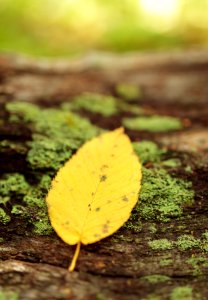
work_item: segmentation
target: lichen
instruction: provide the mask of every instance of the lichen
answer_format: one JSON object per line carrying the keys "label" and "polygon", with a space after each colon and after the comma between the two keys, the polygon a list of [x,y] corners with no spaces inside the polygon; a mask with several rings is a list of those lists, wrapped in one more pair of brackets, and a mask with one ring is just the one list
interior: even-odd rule
{"label": "lichen", "polygon": [[116,89],[116,93],[122,98],[128,100],[133,100],[137,99],[141,97],[141,92],[140,87],[132,84],[126,83],[119,83],[121,84],[117,84]]}
{"label": "lichen", "polygon": [[176,242],[175,243],[180,250],[183,251],[190,249],[199,247],[200,245],[200,239],[197,239],[192,236],[192,235],[185,234],[180,236],[179,236]]}
{"label": "lichen", "polygon": [[11,217],[7,214],[3,208],[0,208],[0,223],[4,224],[5,225],[11,221]]}
{"label": "lichen", "polygon": [[177,118],[166,116],[159,116],[156,115],[152,116],[143,116],[132,118],[124,118],[122,122],[125,127],[129,129],[136,130],[142,130],[152,132],[166,132],[173,131],[181,129],[183,128],[181,121]]}
{"label": "lichen", "polygon": [[172,300],[193,300],[192,287],[187,285],[188,286],[182,286],[174,288],[171,293],[170,298]]}
{"label": "lichen", "polygon": [[162,156],[166,151],[162,149],[159,148],[157,144],[151,141],[148,141],[144,140],[142,141],[133,143],[133,147],[140,160],[143,164],[149,162],[159,162]]}
{"label": "lichen", "polygon": [[181,179],[175,178],[168,174],[164,169],[158,168],[151,169],[143,168],[143,172],[142,186],[141,191],[139,197],[139,201],[134,210],[133,215],[134,213],[146,220],[157,220],[162,222],[166,222],[170,220],[170,218],[177,217],[181,216],[183,211],[183,207],[193,204],[194,194],[193,190],[191,189],[192,183]]}
{"label": "lichen", "polygon": [[156,250],[169,250],[173,248],[173,242],[166,239],[159,239],[157,240],[149,241],[148,244],[151,249]]}
{"label": "lichen", "polygon": [[89,111],[93,113],[98,113],[106,117],[111,116],[117,113],[118,109],[117,108],[117,101],[114,97],[106,95],[97,94],[93,93],[85,93],[83,94],[78,96],[74,98],[74,99],[70,104],[70,108],[73,110],[78,110],[83,109],[87,111]]}
{"label": "lichen", "polygon": [[153,274],[155,275],[150,275],[142,277],[141,279],[150,282],[148,283],[156,284],[158,283],[170,281],[171,279],[170,277],[163,275]]}

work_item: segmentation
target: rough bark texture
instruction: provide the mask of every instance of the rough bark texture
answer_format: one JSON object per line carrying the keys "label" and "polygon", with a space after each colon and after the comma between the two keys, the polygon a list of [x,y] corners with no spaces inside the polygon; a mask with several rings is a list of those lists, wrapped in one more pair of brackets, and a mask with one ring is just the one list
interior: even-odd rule
{"label": "rough bark texture", "polygon": [[[19,143],[24,147],[24,142],[31,139],[31,130],[22,123],[15,124],[9,121],[5,103],[18,100],[35,103],[44,107],[58,107],[62,103],[83,92],[92,92],[115,95],[115,86],[122,82],[140,86],[141,96],[133,102],[138,104],[150,114],[167,115],[180,118],[183,124],[183,130],[170,132],[154,132],[126,130],[133,141],[145,139],[154,141],[168,149],[167,158],[179,158],[182,164],[169,169],[175,176],[192,181],[196,199],[192,206],[184,208],[181,218],[172,218],[167,222],[141,219],[141,228],[138,233],[132,229],[122,228],[111,237],[92,245],[83,246],[75,272],[69,274],[67,267],[74,251],[74,247],[70,247],[60,240],[55,233],[45,236],[30,234],[22,222],[16,218],[6,225],[0,225],[1,240],[0,247],[0,283],[2,296],[6,299],[50,299],[116,299],[120,300],[125,299],[172,299],[208,299],[208,232],[208,189],[207,185],[208,167],[207,151],[208,147],[208,55],[205,51],[197,52],[150,55],[141,55],[137,54],[118,57],[113,55],[96,54],[77,61],[37,61],[24,58],[4,55],[0,55],[0,135],[1,139]],[[1,152],[0,161],[0,174],[15,172],[27,173],[27,167],[25,149],[11,149]],[[121,115],[106,117],[81,110],[80,114],[89,118],[91,122],[103,128],[112,129],[121,125]],[[165,239],[175,244],[151,246],[150,241]],[[194,237],[190,243],[180,244],[180,237],[186,235]],[[182,166],[189,166],[191,172],[186,172]]]}

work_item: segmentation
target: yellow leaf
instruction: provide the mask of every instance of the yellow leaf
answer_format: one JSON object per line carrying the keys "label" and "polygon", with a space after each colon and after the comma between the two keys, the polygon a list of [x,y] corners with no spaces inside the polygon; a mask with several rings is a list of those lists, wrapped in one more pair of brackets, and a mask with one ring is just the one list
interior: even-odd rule
{"label": "yellow leaf", "polygon": [[78,151],[58,172],[52,183],[52,187],[48,194],[46,201],[47,201],[49,216],[53,227],[59,236],[67,243],[71,245],[77,244],[77,248],[69,270],[73,271],[79,252],[81,243],[84,244],[94,243],[110,235],[119,229],[128,219],[133,208],[137,201],[141,183],[141,165],[137,157],[133,151],[132,145],[127,135],[123,134],[123,128],[118,129],[101,135],[84,144]]}

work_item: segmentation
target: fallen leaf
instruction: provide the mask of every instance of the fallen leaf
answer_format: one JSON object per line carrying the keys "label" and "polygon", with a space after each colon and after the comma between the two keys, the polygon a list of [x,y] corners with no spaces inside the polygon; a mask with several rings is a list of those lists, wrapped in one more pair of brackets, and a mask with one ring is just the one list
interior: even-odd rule
{"label": "fallen leaf", "polygon": [[73,271],[79,254],[81,244],[88,244],[96,242],[112,234],[120,228],[128,219],[132,210],[138,199],[138,195],[141,184],[141,165],[138,158],[135,154],[131,143],[127,135],[123,131],[122,127],[111,132],[105,133],[84,144],[77,152],[58,172],[52,183],[52,187],[46,199],[50,219],[53,227],[59,236],[67,243],[71,245],[78,244],[70,266],[68,271]]}

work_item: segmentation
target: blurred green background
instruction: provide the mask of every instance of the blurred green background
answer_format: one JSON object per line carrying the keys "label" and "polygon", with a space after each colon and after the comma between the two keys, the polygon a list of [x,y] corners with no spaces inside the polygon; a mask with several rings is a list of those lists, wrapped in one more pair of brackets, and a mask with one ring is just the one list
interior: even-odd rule
{"label": "blurred green background", "polygon": [[65,57],[84,53],[92,50],[113,51],[117,52],[173,49],[175,48],[206,47],[208,44],[208,0],[0,0],[0,51],[7,52],[19,52],[36,56],[48,56],[53,57],[60,56]]}

